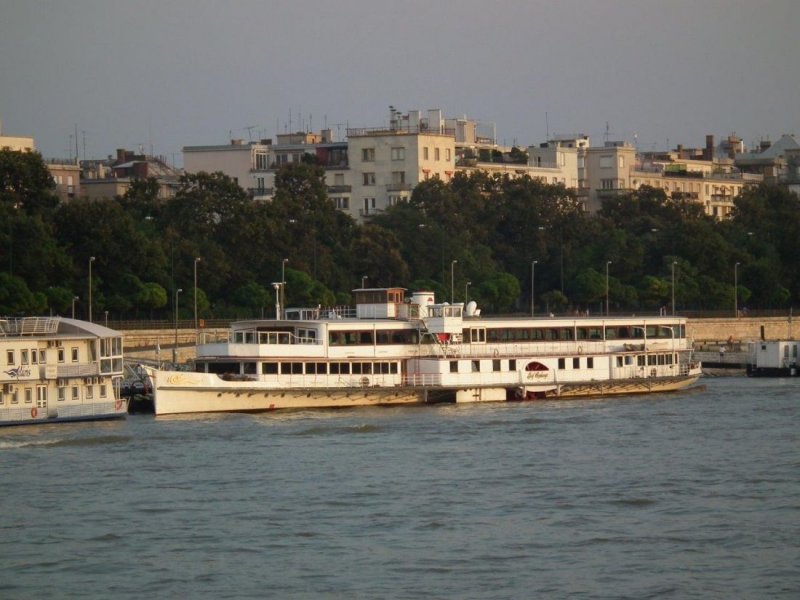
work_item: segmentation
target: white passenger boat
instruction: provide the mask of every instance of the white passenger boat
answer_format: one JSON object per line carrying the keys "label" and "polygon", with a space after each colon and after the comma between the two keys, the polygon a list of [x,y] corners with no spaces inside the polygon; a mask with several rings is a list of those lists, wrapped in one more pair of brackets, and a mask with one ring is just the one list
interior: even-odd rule
{"label": "white passenger boat", "polygon": [[121,418],[127,415],[127,406],[119,394],[123,371],[122,338],[118,332],[93,323],[56,317],[27,317],[23,318],[0,318],[0,425],[13,425]]}
{"label": "white passenger boat", "polygon": [[355,309],[289,309],[281,320],[253,320],[234,323],[226,340],[198,345],[194,372],[147,369],[152,381],[156,415],[202,412],[242,411],[438,402],[479,402],[674,391],[692,385],[701,374],[700,364],[692,360],[690,342],[687,337],[684,317],[543,318],[482,316],[474,304],[436,304],[432,292],[416,292],[408,302],[403,288],[355,289]]}

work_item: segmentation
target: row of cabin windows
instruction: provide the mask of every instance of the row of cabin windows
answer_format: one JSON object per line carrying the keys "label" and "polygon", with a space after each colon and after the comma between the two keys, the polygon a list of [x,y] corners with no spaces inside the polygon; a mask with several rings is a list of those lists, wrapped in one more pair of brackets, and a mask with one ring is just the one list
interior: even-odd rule
{"label": "row of cabin windows", "polygon": [[[581,369],[581,357],[571,357],[571,369]],[[558,370],[563,370],[567,369],[568,359],[563,357],[558,359]],[[590,369],[594,369],[594,357],[585,357],[585,368]]]}
{"label": "row of cabin windows", "polygon": [[[355,374],[359,375],[368,374],[397,374],[399,370],[399,363],[387,361],[331,362],[296,362],[292,361],[280,362],[261,362],[261,374],[266,375],[344,375]],[[255,375],[258,371],[258,363],[252,362],[237,363],[220,363],[208,363],[208,372],[221,374],[230,373],[240,373],[248,375]],[[206,366],[202,363],[198,363],[197,368],[202,372]]]}
{"label": "row of cabin windows", "polygon": [[487,342],[491,343],[506,342],[595,340],[641,339],[670,338],[674,337],[679,338],[685,337],[685,328],[679,324],[672,327],[649,325],[645,327],[633,326],[580,327],[520,328],[473,328],[465,329],[463,333],[464,339],[474,343]]}
{"label": "row of cabin windows", "polygon": [[[504,361],[497,359],[491,360],[492,372],[499,372],[503,371]],[[471,360],[469,363],[471,372],[482,372],[482,360]],[[459,373],[459,366],[463,363],[460,361],[454,360],[449,362],[449,367],[450,373]],[[505,366],[507,371],[516,371],[517,367],[517,361],[514,359],[510,359]],[[462,361],[466,364],[466,361]]]}
{"label": "row of cabin windows", "polygon": [[[38,364],[46,364],[46,350],[42,349],[23,349],[19,351],[19,365]],[[10,349],[6,351],[6,365],[11,366],[17,364],[16,350]],[[71,362],[79,362],[79,350],[76,346],[70,349]],[[65,362],[65,348],[58,348],[57,351],[59,364]]]}
{"label": "row of cabin windows", "polygon": [[658,354],[639,355],[633,356],[634,355],[616,356],[616,367],[633,366],[635,361],[636,366],[641,367],[647,366],[668,365],[676,364],[679,362],[676,354],[670,353],[662,353]]}
{"label": "row of cabin windows", "polygon": [[[80,401],[80,386],[61,386],[57,387],[58,401],[63,403],[67,398],[67,389],[71,390],[71,399],[73,402]],[[19,404],[19,394],[17,388],[12,391],[0,391],[0,405],[14,405]],[[42,408],[47,400],[47,386],[37,386],[37,405]],[[26,387],[22,389],[23,404],[33,404],[33,387]],[[94,385],[88,385],[84,387],[84,399],[89,400],[94,399]],[[100,398],[107,398],[107,385],[101,384],[98,389]]]}
{"label": "row of cabin windows", "polygon": [[262,374],[326,375],[341,375],[398,374],[400,365],[396,362],[381,361],[379,362],[305,362],[262,363]]}
{"label": "row of cabin windows", "polygon": [[419,340],[419,336],[416,330],[371,330],[367,331],[329,331],[328,338],[329,346],[366,345],[400,345],[417,344]]}

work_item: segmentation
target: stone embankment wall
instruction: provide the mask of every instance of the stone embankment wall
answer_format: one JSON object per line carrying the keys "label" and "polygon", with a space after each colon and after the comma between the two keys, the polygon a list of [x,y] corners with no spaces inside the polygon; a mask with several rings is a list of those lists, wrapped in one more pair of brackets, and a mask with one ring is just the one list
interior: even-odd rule
{"label": "stone embankment wall", "polygon": [[[726,351],[746,350],[746,342],[761,339],[763,334],[764,339],[791,339],[796,336],[800,337],[800,324],[793,324],[791,317],[766,317],[690,319],[687,326],[687,336],[694,341],[697,349],[718,353],[720,347],[727,346]],[[175,338],[175,329],[155,329],[151,330],[133,330],[123,331],[126,357],[130,360],[171,361]],[[177,357],[179,363],[194,358],[197,335],[194,329],[177,329]],[[227,340],[227,329],[203,329],[199,336],[199,342]]]}
{"label": "stone embankment wall", "polygon": [[687,336],[694,341],[696,346],[732,342],[738,344],[761,339],[771,340],[790,339],[800,335],[800,323],[794,324],[790,316],[784,317],[762,317],[690,319],[687,325]]}

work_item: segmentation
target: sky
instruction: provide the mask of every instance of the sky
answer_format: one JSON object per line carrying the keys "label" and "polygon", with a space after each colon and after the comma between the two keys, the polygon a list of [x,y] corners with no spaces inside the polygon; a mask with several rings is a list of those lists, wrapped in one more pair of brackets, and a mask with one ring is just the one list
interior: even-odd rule
{"label": "sky", "polygon": [[636,143],[640,150],[704,146],[706,133],[719,139],[735,132],[748,146],[789,133],[800,134],[800,73],[796,37],[800,16],[800,0],[285,0],[0,0],[0,117],[3,135],[34,137],[38,151],[50,158],[74,156],[77,138],[80,158],[101,158],[123,148],[160,155],[180,166],[182,146],[227,143],[230,138],[271,138],[290,129],[318,131],[327,126],[342,140],[346,127],[388,126],[390,105],[402,111],[438,108],[448,117],[464,116],[495,127],[499,144],[535,145],[556,134],[584,133],[600,146],[606,138]]}

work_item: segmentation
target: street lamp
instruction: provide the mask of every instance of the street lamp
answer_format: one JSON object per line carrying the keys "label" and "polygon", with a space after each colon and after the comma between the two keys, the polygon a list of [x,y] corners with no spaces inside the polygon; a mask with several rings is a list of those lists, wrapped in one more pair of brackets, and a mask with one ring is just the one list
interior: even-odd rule
{"label": "street lamp", "polygon": [[735,318],[738,318],[738,267],[740,266],[740,262],[736,262],[734,266],[734,314]]}
{"label": "street lamp", "polygon": [[95,260],[95,256],[91,256],[89,260],[88,266],[89,280],[89,297],[88,314],[88,318],[89,322],[92,322],[92,264]]}
{"label": "street lamp", "polygon": [[469,288],[471,285],[471,281],[467,281],[465,284],[465,305],[469,302],[468,293]]}
{"label": "street lamp", "polygon": [[79,297],[77,296],[73,296],[72,301],[72,319],[75,319],[75,304],[79,299]]}
{"label": "street lamp", "polygon": [[672,316],[676,315],[675,314],[675,269],[677,262],[673,260],[672,265],[672,272],[671,291],[672,299],[671,297],[672,312]]}
{"label": "street lamp", "polygon": [[289,259],[287,258],[283,258],[281,267],[282,271],[281,276],[281,314],[279,318],[283,319],[282,318],[285,313],[285,288],[286,284],[285,277],[285,266]]}
{"label": "street lamp", "polygon": [[175,292],[175,313],[174,317],[175,321],[175,337],[173,351],[173,364],[177,366],[177,357],[178,335],[178,301],[179,295],[183,290],[179,287]]}
{"label": "street lamp", "polygon": [[194,326],[197,336],[198,324],[198,319],[197,296],[197,272],[198,264],[202,259],[199,257],[195,257],[194,262],[194,322]]}
{"label": "street lamp", "polygon": [[538,264],[538,260],[533,260],[531,264],[531,317],[535,316],[534,315],[535,281],[535,265]]}
{"label": "street lamp", "polygon": [[609,294],[609,267],[612,263],[612,261],[607,261],[606,264],[606,316],[610,315]]}
{"label": "street lamp", "polygon": [[454,270],[455,264],[459,261],[455,260],[451,260],[451,304],[455,303],[454,302]]}

